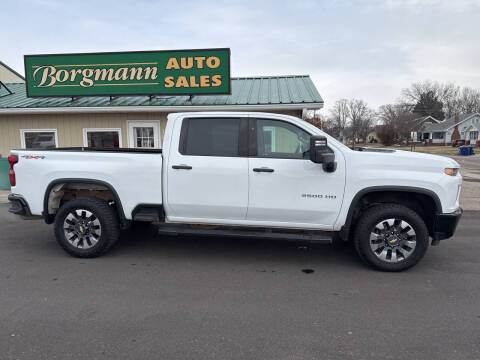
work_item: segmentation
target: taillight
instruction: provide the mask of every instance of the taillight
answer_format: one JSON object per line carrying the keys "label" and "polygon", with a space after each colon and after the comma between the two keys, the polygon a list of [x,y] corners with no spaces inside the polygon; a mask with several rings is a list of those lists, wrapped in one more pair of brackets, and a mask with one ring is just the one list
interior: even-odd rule
{"label": "taillight", "polygon": [[14,169],[14,165],[17,163],[18,163],[18,156],[16,155],[11,155],[9,156],[8,157],[8,161],[10,165],[9,176],[10,184],[12,187],[16,185],[16,181]]}

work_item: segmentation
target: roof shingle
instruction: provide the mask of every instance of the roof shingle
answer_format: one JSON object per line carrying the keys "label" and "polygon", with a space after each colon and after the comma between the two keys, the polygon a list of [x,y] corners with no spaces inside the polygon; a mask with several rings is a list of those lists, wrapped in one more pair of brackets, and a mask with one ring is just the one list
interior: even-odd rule
{"label": "roof shingle", "polygon": [[[426,132],[443,132],[447,130],[451,127],[455,125],[455,116],[452,116],[437,124],[426,124],[424,128],[425,133]],[[476,114],[474,113],[470,114],[465,114],[459,115],[459,123]]]}

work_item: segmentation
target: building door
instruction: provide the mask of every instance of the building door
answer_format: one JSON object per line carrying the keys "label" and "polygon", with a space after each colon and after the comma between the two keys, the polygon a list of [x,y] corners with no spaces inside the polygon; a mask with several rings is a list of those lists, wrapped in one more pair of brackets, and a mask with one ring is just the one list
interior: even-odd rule
{"label": "building door", "polygon": [[134,121],[127,121],[128,133],[128,144],[129,148],[161,148],[160,139],[160,121],[158,120],[145,121],[141,120]]}
{"label": "building door", "polygon": [[478,140],[479,132],[477,131],[471,131],[469,132],[469,136],[470,144],[472,145],[476,144],[477,140]]}

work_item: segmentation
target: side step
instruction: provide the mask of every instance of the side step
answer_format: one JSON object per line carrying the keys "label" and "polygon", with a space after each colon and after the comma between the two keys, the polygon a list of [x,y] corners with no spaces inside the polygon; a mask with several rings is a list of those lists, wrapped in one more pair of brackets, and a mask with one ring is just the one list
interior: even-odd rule
{"label": "side step", "polygon": [[221,227],[214,229],[193,228],[187,225],[164,224],[160,226],[158,231],[160,235],[173,236],[183,235],[192,236],[205,236],[228,237],[250,238],[282,240],[301,241],[316,243],[332,244],[333,233],[318,231],[300,231],[290,232],[265,228],[255,228],[249,229],[234,227]]}
{"label": "side step", "polygon": [[138,205],[132,212],[132,217],[134,221],[147,222],[158,222],[164,220],[163,214],[163,210],[161,205]]}

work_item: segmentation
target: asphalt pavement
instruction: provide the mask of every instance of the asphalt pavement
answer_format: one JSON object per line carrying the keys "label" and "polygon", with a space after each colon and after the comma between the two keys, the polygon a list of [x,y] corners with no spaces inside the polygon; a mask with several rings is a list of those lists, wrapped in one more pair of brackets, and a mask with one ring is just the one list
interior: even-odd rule
{"label": "asphalt pavement", "polygon": [[125,233],[119,243],[105,257],[94,259],[76,259],[67,255],[54,241],[53,228],[40,221],[23,221],[7,213],[7,204],[0,204],[0,359],[223,359],[449,359],[480,359],[480,212],[466,212],[454,239],[443,241],[439,247],[431,247],[422,262],[405,273],[382,273],[365,268],[351,248],[335,248],[323,245],[308,245],[288,242],[211,238],[158,237],[154,227]]}
{"label": "asphalt pavement", "polygon": [[473,156],[449,156],[459,163],[461,167],[460,170],[463,180],[460,199],[460,204],[464,209],[480,211],[480,155],[478,154]]}

